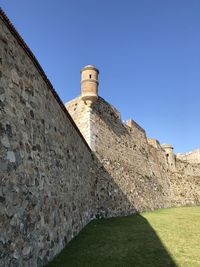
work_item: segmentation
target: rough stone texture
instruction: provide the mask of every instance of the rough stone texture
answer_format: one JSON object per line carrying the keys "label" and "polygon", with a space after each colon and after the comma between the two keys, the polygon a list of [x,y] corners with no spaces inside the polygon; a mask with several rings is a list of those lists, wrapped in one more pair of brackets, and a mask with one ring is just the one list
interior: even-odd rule
{"label": "rough stone texture", "polygon": [[69,102],[66,106],[74,120],[69,115],[31,52],[6,20],[5,16],[0,12],[0,217],[0,266],[41,266],[53,258],[93,217],[106,217],[126,215],[140,211],[176,205],[200,204],[200,164],[193,164],[176,158],[175,168],[170,165],[164,150],[156,139],[147,139],[145,131],[134,121],[130,120],[124,125],[121,120],[120,114],[115,108],[100,97],[91,100],[89,104],[78,97]]}
{"label": "rough stone texture", "polygon": [[91,113],[91,109],[89,105],[88,105],[83,101],[82,101],[81,97],[78,97],[76,98],[65,105],[66,109],[69,110],[70,110],[71,115],[73,118],[76,124],[81,131],[82,134],[90,147],[90,148],[93,147],[91,141],[91,134],[92,136],[91,129],[91,125],[90,127],[91,119],[90,120]]}
{"label": "rough stone texture", "polygon": [[[90,139],[88,145],[92,144],[92,149],[106,171],[103,175],[98,169],[99,178],[97,182],[97,186],[96,197],[98,201],[96,205],[98,215],[105,217],[130,214],[134,212],[176,205],[200,204],[200,164],[191,164],[177,159],[175,168],[170,163],[165,151],[157,140],[152,138],[147,138],[144,130],[136,123],[132,120],[128,120],[126,124],[122,123],[119,112],[115,108],[100,97],[90,108],[85,105],[81,98],[77,97],[65,105],[83,134],[90,131]],[[87,125],[83,123],[85,116],[90,111],[90,121]],[[79,106],[84,112],[78,112]],[[77,109],[74,112],[74,105]],[[86,129],[89,125],[90,129]]]}
{"label": "rough stone texture", "polygon": [[66,114],[65,107],[63,110],[30,58],[7,27],[0,17],[0,218],[0,266],[41,266],[55,256],[91,219],[94,213],[94,202],[93,198],[94,186],[94,160],[90,150]]}
{"label": "rough stone texture", "polygon": [[[161,207],[166,207],[170,205],[170,199],[169,180],[166,174],[167,164],[164,152],[160,146],[158,150],[148,144],[145,132],[142,128],[132,121],[131,127],[122,123],[119,112],[116,109],[99,97],[90,110],[90,128],[91,126],[93,148],[99,161],[102,163],[106,171],[106,175],[100,175],[97,184],[97,189],[96,196],[98,200],[97,213],[100,216],[110,217],[110,216],[130,214],[139,211]],[[82,125],[81,114],[78,115],[73,112],[73,106],[81,106],[85,104],[80,101],[80,98],[77,98],[67,105],[69,111],[79,127]]]}
{"label": "rough stone texture", "polygon": [[170,180],[171,187],[172,201],[172,205],[178,206],[185,205],[199,205],[200,203],[200,164],[195,164],[177,159],[176,162],[176,170],[169,176]]}
{"label": "rough stone texture", "polygon": [[178,153],[176,154],[177,158],[179,158],[181,160],[186,161],[192,163],[200,163],[200,149],[196,149],[185,153]]}

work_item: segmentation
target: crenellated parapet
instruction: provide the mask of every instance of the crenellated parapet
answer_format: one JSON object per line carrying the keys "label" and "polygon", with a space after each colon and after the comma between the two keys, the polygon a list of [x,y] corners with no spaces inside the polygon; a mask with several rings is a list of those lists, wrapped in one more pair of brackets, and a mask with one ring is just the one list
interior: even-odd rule
{"label": "crenellated parapet", "polygon": [[142,131],[146,136],[146,133],[144,129],[137,123],[132,119],[128,119],[126,122],[126,125],[130,127],[130,128],[134,128],[135,126],[138,130]]}
{"label": "crenellated parapet", "polygon": [[81,95],[72,100],[64,106],[35,57],[0,8],[0,152],[0,170],[1,186],[0,190],[1,216],[0,232],[1,248],[0,266],[36,267],[45,265],[49,261],[94,218],[129,215],[138,212],[177,205],[200,204],[200,164],[194,164],[176,159],[171,145],[166,144],[161,147],[156,139],[147,138],[144,129],[131,119],[124,124],[121,119],[120,112],[98,95],[98,76],[99,72],[94,65],[87,65],[81,71]]}
{"label": "crenellated parapet", "polygon": [[158,149],[158,148],[162,147],[160,145],[160,143],[157,139],[153,138],[147,138],[148,143],[154,147]]}

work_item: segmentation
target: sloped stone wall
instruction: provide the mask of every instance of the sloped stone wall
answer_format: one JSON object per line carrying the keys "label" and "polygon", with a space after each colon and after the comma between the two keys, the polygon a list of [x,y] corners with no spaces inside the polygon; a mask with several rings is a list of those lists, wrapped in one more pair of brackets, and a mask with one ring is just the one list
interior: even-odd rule
{"label": "sloped stone wall", "polygon": [[200,164],[192,164],[176,159],[176,170],[171,170],[167,162],[165,153],[159,143],[152,139],[147,140],[145,132],[137,123],[131,122],[129,126],[121,122],[120,114],[115,108],[100,97],[91,107],[86,105],[79,97],[69,102],[66,106],[75,121],[72,120],[38,63],[19,35],[0,12],[0,217],[0,265],[5,266],[41,266],[55,256],[93,217],[108,217],[126,215],[140,211],[175,205],[200,204]]}
{"label": "sloped stone wall", "polygon": [[[147,138],[144,130],[139,125],[130,119],[127,124],[122,123],[119,112],[115,108],[100,97],[92,106],[90,109],[84,103],[79,96],[68,103],[66,106],[82,133],[90,132],[90,138],[89,146],[92,142],[92,148],[98,160],[98,179],[96,183],[97,188],[95,194],[97,200],[96,205],[97,216],[102,217],[108,217],[126,215],[139,211],[172,206],[200,204],[200,164],[192,164],[176,159],[176,168],[172,168],[168,164],[165,152],[156,139]],[[91,123],[85,124],[85,118],[87,113],[91,113],[88,117]],[[89,125],[90,129],[85,130]]]}
{"label": "sloped stone wall", "polygon": [[89,107],[81,100],[81,97],[78,97],[65,104],[66,109],[71,111],[70,112],[70,113],[78,128],[81,129],[81,132],[87,142],[91,149],[91,133],[90,128],[91,130],[90,123],[90,119],[91,111]]}
{"label": "sloped stone wall", "polygon": [[0,218],[0,266],[41,266],[52,258],[90,221],[94,213],[94,161],[90,150],[64,108],[56,97],[49,85],[41,75],[41,71],[29,55],[29,51],[23,48],[13,32],[0,15]]}
{"label": "sloped stone wall", "polygon": [[172,197],[172,205],[176,206],[191,205],[200,205],[200,164],[194,164],[184,161],[177,159],[176,162],[176,170],[170,174],[170,185]]}
{"label": "sloped stone wall", "polygon": [[[104,203],[106,195],[109,191],[110,197],[107,204],[100,206],[107,210],[110,204],[112,208],[107,211],[108,216],[116,212],[121,215],[131,213],[135,210],[140,211],[164,207],[186,205],[200,205],[200,164],[193,164],[176,159],[176,166],[173,170],[169,165],[164,151],[158,142],[153,142],[147,139],[144,130],[134,123],[128,124],[132,126],[129,127],[121,121],[119,114],[111,105],[99,97],[98,101],[94,103],[92,110],[92,117],[91,128],[95,135],[95,152],[100,161],[112,178],[111,183],[105,180],[98,183],[98,192],[101,192],[101,187],[105,188],[105,182],[112,186],[114,180],[114,186],[108,187],[104,190],[105,194],[100,198]],[[116,184],[128,201],[128,207],[126,201],[121,201],[117,190],[114,189]],[[113,202],[115,206],[113,209]]]}
{"label": "sloped stone wall", "polygon": [[194,163],[200,163],[200,149],[196,149],[188,152],[182,153],[177,153],[177,155],[176,155],[179,160],[180,158],[180,160],[189,162],[193,164]]}
{"label": "sloped stone wall", "polygon": [[[119,113],[108,103],[99,97],[98,101],[94,103],[92,108],[91,123],[92,130],[95,134],[95,152],[99,160],[110,175],[110,181],[99,181],[97,190],[100,194],[100,199],[103,203],[99,209],[100,214],[105,212],[106,216],[113,216],[113,212],[119,215],[129,214],[138,211],[153,209],[161,207],[166,207],[170,205],[170,199],[169,180],[166,173],[167,165],[165,155],[161,148],[156,149],[148,144],[145,131],[135,123],[130,127],[122,123]],[[126,196],[126,201],[120,197],[121,195]],[[102,195],[102,189],[104,189],[104,194]],[[107,204],[104,204],[107,197]]]}
{"label": "sloped stone wall", "polygon": [[[106,217],[126,215],[140,211],[170,206],[171,201],[170,184],[167,171],[168,167],[165,154],[160,145],[156,148],[148,143],[146,136],[145,131],[133,121],[130,123],[131,127],[122,123],[119,112],[115,108],[100,97],[89,110],[86,105],[84,109],[90,112],[90,129],[93,145],[92,149],[103,167],[98,170],[98,177],[96,194],[97,204],[96,202],[97,215],[101,217]],[[80,98],[76,98],[68,103],[66,106],[78,126],[84,135],[86,124],[82,127],[85,116],[84,112],[76,113],[76,110],[83,110],[84,103]]]}

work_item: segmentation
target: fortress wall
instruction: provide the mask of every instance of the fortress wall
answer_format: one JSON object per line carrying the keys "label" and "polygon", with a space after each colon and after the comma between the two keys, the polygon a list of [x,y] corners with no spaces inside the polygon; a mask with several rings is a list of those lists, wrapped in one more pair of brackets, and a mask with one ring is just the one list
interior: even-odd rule
{"label": "fortress wall", "polygon": [[187,205],[200,205],[200,164],[193,164],[177,159],[176,162],[176,168],[175,172],[171,173],[170,178],[170,185],[172,197],[172,205],[178,206]]}
{"label": "fortress wall", "polygon": [[90,220],[94,213],[94,175],[95,169],[93,159],[89,148],[55,93],[51,87],[50,83],[45,79],[44,74],[32,57],[31,53],[20,40],[18,35],[0,13],[0,214],[1,218],[0,227],[0,233],[1,266],[41,266],[55,256]]}
{"label": "fortress wall", "polygon": [[178,159],[192,163],[200,163],[200,149],[196,149],[185,153],[179,153],[176,155]]}
{"label": "fortress wall", "polygon": [[128,125],[122,123],[119,112],[115,108],[100,97],[90,106],[78,97],[65,105],[74,119],[74,122],[48,80],[36,59],[0,10],[0,186],[0,214],[1,218],[0,233],[1,265],[6,266],[41,266],[52,258],[94,217],[106,217],[127,215],[140,211],[175,205],[200,204],[200,164],[193,164],[176,158],[176,168],[172,169],[169,165],[164,151],[157,140],[147,138],[144,130],[135,121],[129,121]]}
{"label": "fortress wall", "polygon": [[147,147],[149,148],[148,150],[149,168],[152,169],[153,174],[159,179],[161,178],[161,179],[163,183],[168,182],[169,182],[169,166],[168,166],[166,157],[164,152],[160,145],[157,145],[157,147],[150,145]]}
{"label": "fortress wall", "polygon": [[[131,120],[127,121],[127,125],[122,123],[119,112],[111,105],[99,97],[97,101],[92,106],[90,110],[79,97],[73,100],[68,103],[68,109],[81,131],[84,133],[86,124],[84,124],[85,116],[84,112],[90,112],[90,119],[89,128],[91,140],[93,145],[92,150],[94,150],[98,160],[96,164],[98,171],[98,177],[95,182],[97,189],[95,194],[96,198],[96,204],[97,216],[104,217],[127,215],[139,211],[171,206],[194,204],[200,204],[200,164],[192,164],[176,159],[176,168],[172,168],[168,163],[165,150],[161,147],[159,142],[155,139],[147,138],[145,132],[138,124]],[[78,114],[74,110],[74,105],[84,111]]]}
{"label": "fortress wall", "polygon": [[200,174],[200,164],[196,163],[190,163],[185,161],[179,160],[181,159],[176,159],[176,172],[190,176],[199,176]]}
{"label": "fortress wall", "polygon": [[120,113],[112,106],[99,97],[90,109],[79,97],[65,105],[83,134],[84,135],[86,124],[84,124],[85,118],[85,113],[90,112],[90,123],[89,123],[91,135],[91,141],[96,155],[98,159],[96,165],[98,169],[98,178],[96,182],[97,189],[95,194],[96,198],[96,202],[97,216],[104,217],[127,215],[139,211],[161,207],[168,206],[170,197],[169,182],[168,177],[166,173],[167,165],[165,154],[161,147],[156,148],[148,144],[145,132],[138,124],[130,120],[128,125],[123,124],[120,117]]}
{"label": "fortress wall", "polygon": [[[133,123],[131,127],[123,124],[118,114],[112,106],[99,97],[92,107],[91,124],[91,131],[95,133],[95,152],[99,160],[110,175],[109,177],[97,182],[97,193],[99,200],[99,213],[107,216],[124,215],[139,211],[153,209],[161,207],[166,207],[170,205],[170,197],[169,178],[166,169],[168,168],[164,151],[161,148],[157,149],[148,144],[144,130]],[[121,194],[125,195],[127,199],[121,198]]]}
{"label": "fortress wall", "polygon": [[84,104],[80,97],[76,97],[76,98],[65,104],[66,109],[68,110],[73,119],[77,126],[80,130],[83,136],[90,147],[91,147],[91,140],[90,121],[90,114],[91,116],[90,110],[87,105]]}

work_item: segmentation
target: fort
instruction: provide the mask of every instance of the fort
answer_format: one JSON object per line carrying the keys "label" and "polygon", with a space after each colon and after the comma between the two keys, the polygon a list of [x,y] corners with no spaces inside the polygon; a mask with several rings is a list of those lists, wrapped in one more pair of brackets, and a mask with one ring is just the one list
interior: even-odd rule
{"label": "fort", "polygon": [[0,184],[0,211],[1,215],[0,228],[0,246],[1,250],[0,261],[0,266],[42,266],[48,262],[64,248],[67,243],[77,235],[84,226],[94,219],[128,215],[143,211],[175,206],[200,204],[200,154],[198,149],[185,154],[174,154],[172,145],[167,144],[161,145],[157,139],[147,137],[145,131],[133,119],[129,119],[126,124],[122,122],[119,111],[98,95],[98,80],[99,70],[93,65],[88,65],[81,69],[81,95],[64,105],[61,101],[37,60],[2,10],[0,14]]}

